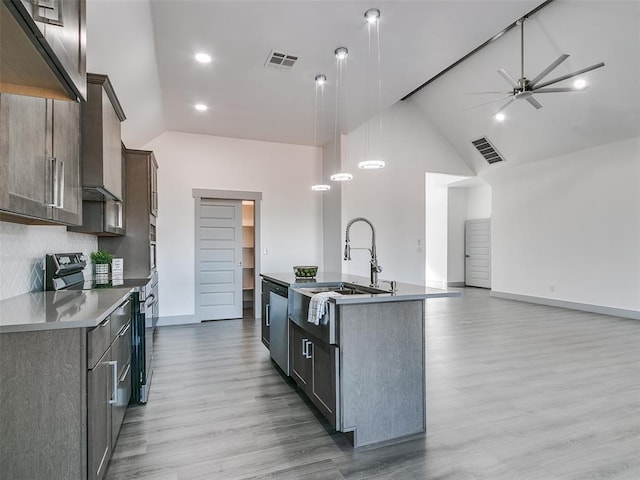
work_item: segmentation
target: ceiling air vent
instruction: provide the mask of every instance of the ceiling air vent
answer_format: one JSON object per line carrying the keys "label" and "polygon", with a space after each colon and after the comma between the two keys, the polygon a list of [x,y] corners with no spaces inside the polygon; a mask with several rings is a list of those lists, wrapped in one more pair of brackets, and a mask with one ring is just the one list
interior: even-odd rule
{"label": "ceiling air vent", "polygon": [[298,56],[286,53],[276,51],[272,50],[269,55],[265,64],[265,66],[268,66],[285,69],[291,69],[294,65],[298,59]]}
{"label": "ceiling air vent", "polygon": [[474,146],[485,159],[489,164],[505,161],[505,160],[502,156],[495,148],[486,137],[481,137],[478,139],[471,142]]}

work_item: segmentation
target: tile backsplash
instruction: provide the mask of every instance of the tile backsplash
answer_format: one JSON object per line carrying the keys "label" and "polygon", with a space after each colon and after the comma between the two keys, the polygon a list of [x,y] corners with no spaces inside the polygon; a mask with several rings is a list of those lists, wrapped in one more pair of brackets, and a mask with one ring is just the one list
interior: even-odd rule
{"label": "tile backsplash", "polygon": [[0,300],[32,291],[44,290],[44,276],[43,271],[45,254],[53,253],[81,252],[88,256],[92,251],[98,250],[97,236],[67,232],[65,226],[33,226],[17,224],[6,222],[0,222]]}

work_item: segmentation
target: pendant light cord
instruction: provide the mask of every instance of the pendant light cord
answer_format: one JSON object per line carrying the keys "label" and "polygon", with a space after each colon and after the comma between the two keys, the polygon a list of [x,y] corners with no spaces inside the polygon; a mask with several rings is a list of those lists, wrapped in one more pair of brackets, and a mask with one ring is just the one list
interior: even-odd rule
{"label": "pendant light cord", "polygon": [[381,69],[380,32],[380,20],[376,24],[377,51],[377,58],[378,92],[378,106],[379,128],[379,154],[381,160],[382,158],[382,92]]}

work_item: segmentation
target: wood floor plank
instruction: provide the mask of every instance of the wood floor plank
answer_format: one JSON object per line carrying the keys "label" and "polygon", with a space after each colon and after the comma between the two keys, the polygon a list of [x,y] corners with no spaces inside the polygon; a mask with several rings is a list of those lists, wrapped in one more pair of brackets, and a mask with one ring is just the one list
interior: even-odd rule
{"label": "wood floor plank", "polygon": [[248,319],[159,328],[155,345],[155,370],[148,405],[129,408],[106,476],[107,480],[304,479],[333,480],[388,479],[465,480],[623,480],[640,478],[640,321],[493,298],[483,289],[466,289],[462,298],[429,300],[427,307],[427,433],[401,442],[352,450],[344,436],[333,431],[315,408],[274,365],[260,341],[259,321]]}

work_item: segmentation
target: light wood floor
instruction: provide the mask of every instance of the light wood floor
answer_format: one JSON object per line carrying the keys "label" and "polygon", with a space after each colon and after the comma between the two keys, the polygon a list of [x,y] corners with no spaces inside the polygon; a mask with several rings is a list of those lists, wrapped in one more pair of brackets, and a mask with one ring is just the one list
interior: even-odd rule
{"label": "light wood floor", "polygon": [[340,434],[332,433],[317,412],[274,367],[259,339],[259,322],[254,320],[217,321],[195,326],[164,327],[158,330],[154,376],[148,405],[129,409],[107,475],[108,480],[289,479],[331,480],[340,479],[517,480],[640,479],[640,321],[617,318],[492,298],[482,289],[466,289],[462,299],[439,299],[428,301],[427,349],[428,373],[427,434],[400,443],[354,451]]}

